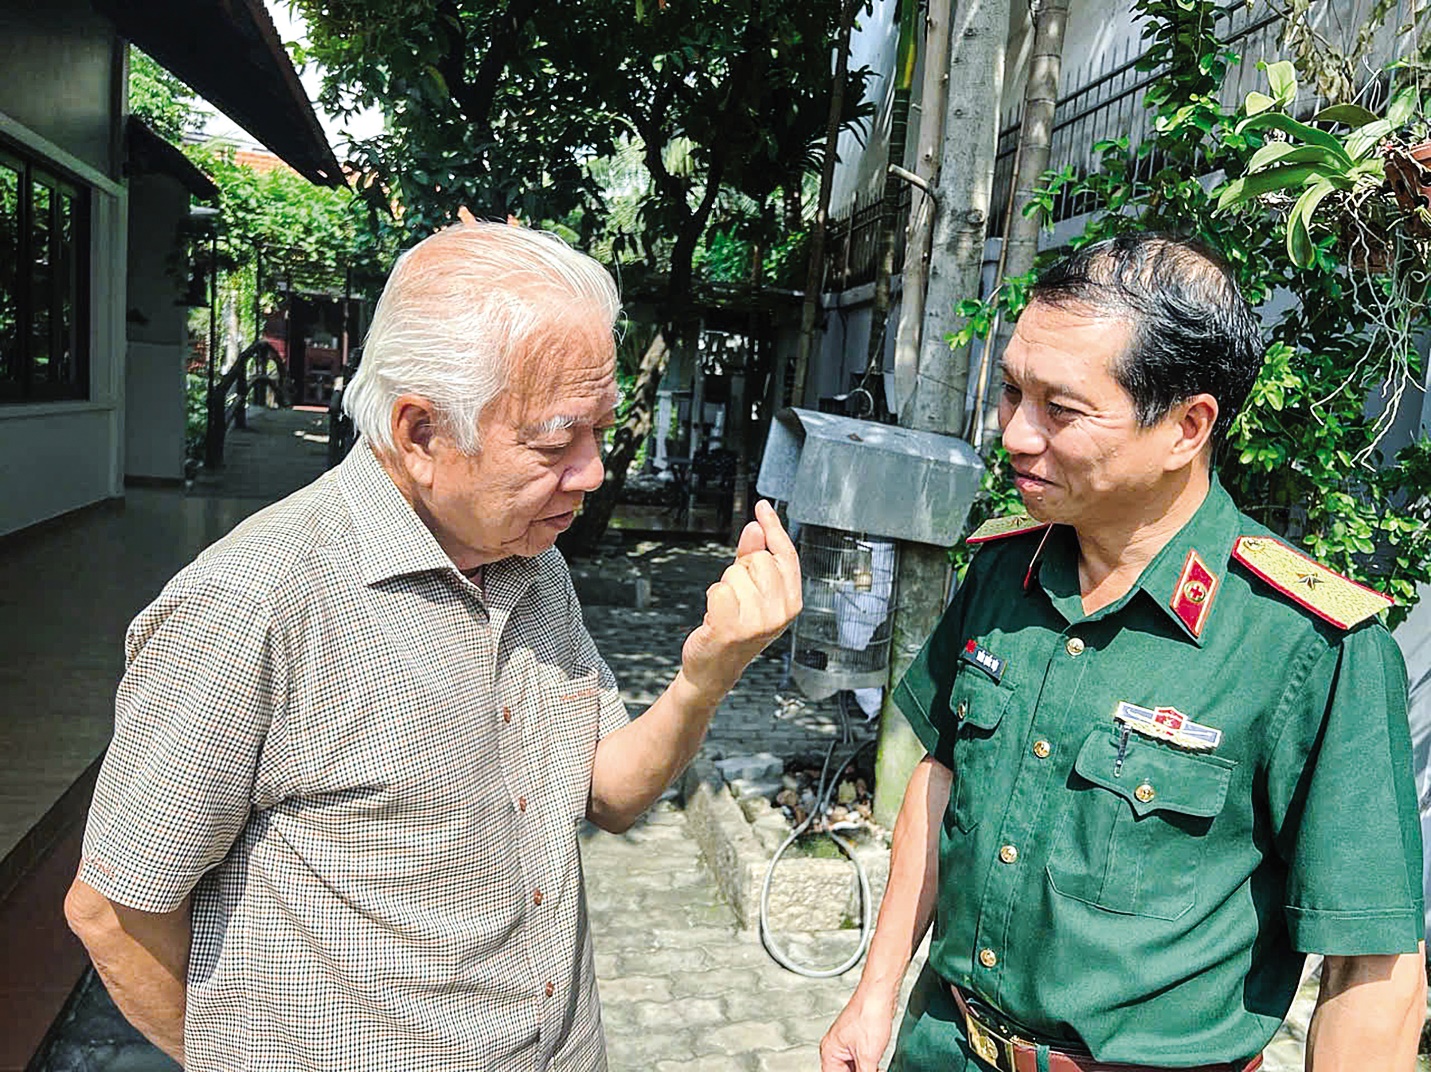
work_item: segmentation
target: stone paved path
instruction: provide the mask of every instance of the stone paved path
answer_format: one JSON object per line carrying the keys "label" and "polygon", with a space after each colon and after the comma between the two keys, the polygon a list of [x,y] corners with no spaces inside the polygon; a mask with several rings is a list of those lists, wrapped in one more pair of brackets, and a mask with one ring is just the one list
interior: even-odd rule
{"label": "stone paved path", "polygon": [[[738,930],[732,912],[719,900],[714,884],[685,831],[683,814],[673,803],[661,803],[633,830],[619,837],[588,828],[583,834],[583,855],[611,1072],[814,1072],[818,1067],[818,1041],[852,992],[859,972],[828,980],[803,979],[771,962],[755,934]],[[853,933],[846,933],[844,951],[824,950],[837,963],[853,946]]]}

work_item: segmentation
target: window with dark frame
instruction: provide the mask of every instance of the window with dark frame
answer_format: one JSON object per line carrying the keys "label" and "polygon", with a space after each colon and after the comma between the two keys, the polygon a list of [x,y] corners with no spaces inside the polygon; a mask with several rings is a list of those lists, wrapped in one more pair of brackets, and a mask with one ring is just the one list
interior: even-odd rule
{"label": "window with dark frame", "polygon": [[89,190],[84,186],[61,176],[18,151],[0,145],[0,403],[89,398]]}

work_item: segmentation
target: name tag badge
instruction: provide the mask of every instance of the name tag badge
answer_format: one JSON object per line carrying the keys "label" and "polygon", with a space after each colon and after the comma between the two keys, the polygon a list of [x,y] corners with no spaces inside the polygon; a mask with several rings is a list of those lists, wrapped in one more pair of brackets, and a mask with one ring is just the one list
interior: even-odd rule
{"label": "name tag badge", "polygon": [[1006,665],[1006,661],[997,657],[981,646],[973,639],[969,639],[960,655],[960,660],[976,668],[984,673],[996,684],[1000,682]]}
{"label": "name tag badge", "polygon": [[1113,715],[1114,721],[1133,731],[1148,737],[1162,740],[1181,748],[1198,751],[1212,751],[1221,744],[1222,732],[1214,727],[1199,724],[1173,707],[1161,707],[1149,708],[1123,701],[1118,704]]}

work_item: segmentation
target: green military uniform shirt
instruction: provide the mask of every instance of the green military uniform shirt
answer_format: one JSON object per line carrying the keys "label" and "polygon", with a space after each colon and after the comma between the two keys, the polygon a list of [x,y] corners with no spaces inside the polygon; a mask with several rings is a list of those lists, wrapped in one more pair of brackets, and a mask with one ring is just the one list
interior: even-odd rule
{"label": "green military uniform shirt", "polygon": [[[1090,615],[1082,611],[1074,531],[1061,525],[1012,535],[981,548],[947,612],[893,695],[931,755],[955,773],[939,840],[939,894],[929,965],[938,975],[975,993],[1039,1041],[1085,1046],[1100,1060],[1170,1067],[1243,1059],[1261,1050],[1282,1022],[1297,987],[1305,952],[1347,955],[1414,952],[1422,933],[1421,848],[1407,724],[1405,666],[1387,630],[1373,618],[1344,629],[1330,623],[1233,557],[1239,536],[1269,546],[1276,537],[1241,515],[1216,479],[1195,517],[1161,550],[1126,597]],[[940,1070],[957,1070],[964,1042],[951,1002],[925,988],[903,1025],[899,1068],[925,1068],[918,1051],[943,1048]],[[1161,738],[1145,717],[1163,707],[1193,723],[1178,744]],[[1311,566],[1307,605],[1349,582]],[[1144,715],[1136,730],[1113,718],[1122,702]]]}

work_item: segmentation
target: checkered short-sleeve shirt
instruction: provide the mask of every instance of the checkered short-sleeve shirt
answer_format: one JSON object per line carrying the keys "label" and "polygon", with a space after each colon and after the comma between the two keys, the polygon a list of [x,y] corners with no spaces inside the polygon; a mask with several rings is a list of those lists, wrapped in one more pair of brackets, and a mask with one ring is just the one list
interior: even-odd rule
{"label": "checkered short-sleeve shirt", "polygon": [[588,1070],[606,1067],[577,844],[597,741],[628,718],[613,678],[584,627],[566,566],[556,551],[489,564],[480,589],[457,571],[362,442],[338,469],[246,522],[177,575],[130,627],[114,737],[99,778],[85,839],[81,878],[115,902],[152,913],[173,910],[192,892],[193,929],[184,1036],[190,1070]]}

